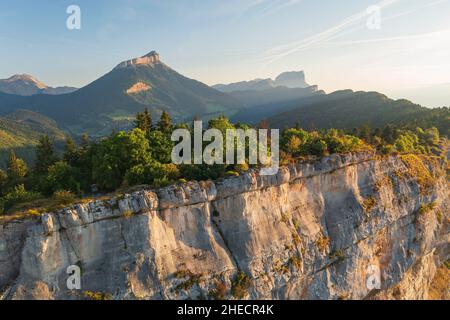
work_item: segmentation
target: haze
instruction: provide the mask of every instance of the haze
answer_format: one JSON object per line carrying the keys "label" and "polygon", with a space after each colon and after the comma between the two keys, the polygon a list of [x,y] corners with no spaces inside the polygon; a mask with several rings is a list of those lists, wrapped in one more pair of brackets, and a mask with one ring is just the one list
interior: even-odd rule
{"label": "haze", "polygon": [[[36,1],[16,0],[0,2],[0,79],[19,73],[32,74],[51,86],[83,86],[109,71],[121,61],[156,50],[160,53],[163,60],[183,74],[211,85],[252,79],[273,77],[286,70],[305,70],[308,82],[329,92],[339,89],[376,90],[397,98],[409,98],[428,106],[450,105],[449,97],[450,69],[449,55],[450,51],[450,0],[355,0],[339,1],[287,0],[169,1],[165,0],[73,1]],[[67,30],[66,25],[66,8],[72,4],[80,5],[82,16],[82,30]],[[367,27],[367,8],[374,5],[381,9],[380,29]],[[417,94],[421,87],[433,88]]]}

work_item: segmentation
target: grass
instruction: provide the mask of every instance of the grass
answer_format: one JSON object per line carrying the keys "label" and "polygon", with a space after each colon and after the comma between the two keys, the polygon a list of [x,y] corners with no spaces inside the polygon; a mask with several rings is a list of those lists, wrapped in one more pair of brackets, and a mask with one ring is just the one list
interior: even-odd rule
{"label": "grass", "polygon": [[432,300],[445,300],[449,298],[449,294],[450,272],[450,261],[446,261],[442,267],[438,269],[432,282],[429,290],[429,294],[428,298]]}

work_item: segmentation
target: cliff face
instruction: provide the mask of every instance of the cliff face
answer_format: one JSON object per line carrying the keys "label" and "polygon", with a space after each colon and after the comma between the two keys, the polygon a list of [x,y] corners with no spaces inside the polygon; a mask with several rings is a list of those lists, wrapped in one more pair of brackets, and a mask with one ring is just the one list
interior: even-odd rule
{"label": "cliff face", "polygon": [[[116,299],[178,299],[233,296],[257,299],[347,299],[382,298],[423,299],[428,297],[428,289],[437,269],[450,255],[449,190],[442,164],[437,161],[423,162],[415,156],[375,158],[372,153],[332,156],[315,163],[305,163],[283,167],[276,176],[260,176],[256,171],[215,182],[193,182],[154,191],[144,190],[118,198],[82,204],[55,213],[45,214],[39,222],[23,221],[0,226],[0,286],[6,299],[40,298],[71,299],[83,298],[87,292],[97,292]],[[67,268],[70,264],[81,267],[81,290],[67,290]],[[373,265],[380,269],[381,287],[378,291],[366,284]],[[241,281],[235,280],[238,273]]]}

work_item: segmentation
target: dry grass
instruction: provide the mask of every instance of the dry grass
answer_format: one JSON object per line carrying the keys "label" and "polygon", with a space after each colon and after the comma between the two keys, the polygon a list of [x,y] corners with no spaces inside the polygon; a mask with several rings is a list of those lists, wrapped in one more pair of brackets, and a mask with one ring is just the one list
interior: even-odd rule
{"label": "dry grass", "polygon": [[406,155],[402,155],[401,158],[405,164],[408,170],[408,175],[417,181],[419,185],[421,194],[425,194],[431,190],[435,183],[435,179],[432,175],[430,171],[427,167],[424,162],[424,158],[417,155],[410,154]]}
{"label": "dry grass", "polygon": [[376,205],[376,201],[374,197],[372,196],[367,199],[363,201],[362,206],[365,212],[366,213],[368,214],[369,213],[374,209]]}
{"label": "dry grass", "polygon": [[328,247],[330,242],[329,238],[322,236],[316,241],[316,245],[317,245],[320,251],[324,252],[326,251]]}
{"label": "dry grass", "polygon": [[428,299],[433,300],[450,300],[450,263],[447,261],[442,267],[438,269],[436,274],[431,284],[428,294]]}

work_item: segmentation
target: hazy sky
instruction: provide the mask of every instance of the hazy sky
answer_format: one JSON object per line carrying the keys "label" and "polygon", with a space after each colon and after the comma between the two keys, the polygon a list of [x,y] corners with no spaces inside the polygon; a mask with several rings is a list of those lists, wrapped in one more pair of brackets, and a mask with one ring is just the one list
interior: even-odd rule
{"label": "hazy sky", "polygon": [[[163,61],[184,75],[211,84],[271,77],[288,70],[305,70],[308,82],[328,91],[347,88],[388,92],[394,90],[446,83],[450,83],[450,0],[188,0],[35,0],[1,0],[0,5],[0,78],[5,78],[17,73],[30,73],[49,85],[83,86],[109,71],[121,61],[155,50],[159,52]],[[67,7],[76,3],[81,9],[81,30],[66,29]],[[368,28],[366,9],[374,4],[381,8],[381,29]]]}

